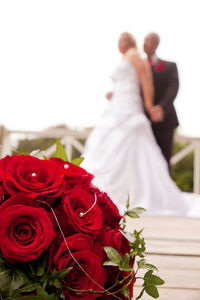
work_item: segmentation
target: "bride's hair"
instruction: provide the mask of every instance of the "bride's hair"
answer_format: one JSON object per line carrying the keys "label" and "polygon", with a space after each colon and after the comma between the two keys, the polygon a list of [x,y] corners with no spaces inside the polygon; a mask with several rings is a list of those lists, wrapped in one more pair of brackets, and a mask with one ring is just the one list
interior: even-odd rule
{"label": "bride's hair", "polygon": [[128,32],[123,32],[122,35],[126,35],[129,39],[129,40],[132,45],[132,47],[136,47],[137,49],[137,45],[136,40],[133,35]]}

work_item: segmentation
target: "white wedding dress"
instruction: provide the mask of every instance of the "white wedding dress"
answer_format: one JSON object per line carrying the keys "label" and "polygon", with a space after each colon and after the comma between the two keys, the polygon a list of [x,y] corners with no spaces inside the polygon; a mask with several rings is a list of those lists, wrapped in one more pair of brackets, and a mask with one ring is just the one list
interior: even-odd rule
{"label": "white wedding dress", "polygon": [[83,155],[85,159],[81,166],[91,173],[95,176],[93,183],[102,190],[108,194],[113,201],[118,207],[121,213],[125,212],[128,195],[131,208],[140,206],[147,209],[147,214],[158,215],[178,215],[196,217],[200,217],[200,196],[181,192],[173,181],[169,175],[167,164],[155,139],[152,132],[150,123],[145,114],[143,108],[140,89],[140,85],[136,71],[132,64],[124,58],[121,63],[112,76],[114,83],[113,98],[109,101],[107,110],[103,114],[100,122],[96,128],[92,131],[86,143]]}

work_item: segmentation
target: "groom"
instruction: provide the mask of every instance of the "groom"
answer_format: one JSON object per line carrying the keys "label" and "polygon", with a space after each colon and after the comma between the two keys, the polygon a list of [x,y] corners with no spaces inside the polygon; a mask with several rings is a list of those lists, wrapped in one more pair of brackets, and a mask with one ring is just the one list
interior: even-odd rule
{"label": "groom", "polygon": [[152,125],[153,132],[157,142],[160,147],[163,154],[168,164],[170,170],[170,158],[172,153],[173,139],[174,129],[179,125],[178,120],[175,109],[173,103],[177,94],[179,86],[178,71],[175,63],[161,60],[157,57],[156,52],[157,48],[159,44],[160,40],[159,36],[155,33],[149,33],[146,37],[144,41],[144,50],[147,55],[150,66],[151,66],[154,84],[155,93],[154,98],[154,106],[150,113],[150,117]]}

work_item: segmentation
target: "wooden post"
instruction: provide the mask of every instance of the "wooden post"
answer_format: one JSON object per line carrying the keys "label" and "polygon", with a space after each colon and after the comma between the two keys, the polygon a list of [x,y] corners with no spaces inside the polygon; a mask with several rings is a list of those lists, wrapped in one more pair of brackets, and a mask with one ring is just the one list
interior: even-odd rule
{"label": "wooden post", "polygon": [[3,157],[7,155],[10,155],[12,151],[12,149],[10,139],[10,131],[8,130],[4,127],[3,129],[2,140],[1,155],[1,157]]}
{"label": "wooden post", "polygon": [[193,189],[194,193],[200,194],[200,143],[199,141],[195,141],[194,156],[194,178],[193,182],[194,186]]}

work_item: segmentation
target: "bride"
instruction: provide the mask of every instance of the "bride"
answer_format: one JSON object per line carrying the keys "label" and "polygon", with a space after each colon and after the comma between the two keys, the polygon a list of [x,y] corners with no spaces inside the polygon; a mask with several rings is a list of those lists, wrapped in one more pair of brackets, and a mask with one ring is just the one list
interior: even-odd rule
{"label": "bride", "polygon": [[[109,195],[112,200],[118,207],[122,214],[125,210],[128,197],[129,198],[130,208],[139,206],[146,208],[148,214],[159,215],[181,215],[195,217],[200,216],[200,197],[196,195],[181,192],[171,178],[169,174],[167,164],[153,135],[150,123],[144,112],[143,105],[146,111],[151,115],[151,109],[153,106],[153,101],[154,91],[150,67],[146,61],[141,58],[137,50],[135,38],[127,32],[120,35],[119,44],[119,50],[122,55],[122,61],[112,75],[114,86],[113,92],[107,94],[107,98],[110,99],[107,110],[103,114],[100,122],[97,126],[91,133],[86,143],[83,155],[84,159],[82,166],[85,169],[95,175],[94,184]],[[141,96],[141,89],[144,97],[144,106]]]}

